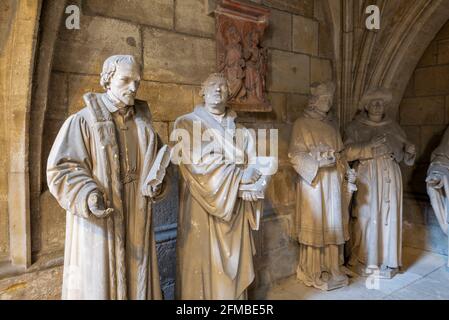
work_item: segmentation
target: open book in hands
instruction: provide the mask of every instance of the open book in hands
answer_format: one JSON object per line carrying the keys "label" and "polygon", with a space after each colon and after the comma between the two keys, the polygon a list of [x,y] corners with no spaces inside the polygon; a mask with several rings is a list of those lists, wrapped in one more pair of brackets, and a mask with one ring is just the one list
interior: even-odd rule
{"label": "open book in hands", "polygon": [[142,186],[142,191],[143,195],[151,197],[155,196],[156,191],[162,184],[164,178],[166,174],[166,170],[171,160],[171,156],[172,150],[168,145],[164,145],[158,152],[151,168]]}

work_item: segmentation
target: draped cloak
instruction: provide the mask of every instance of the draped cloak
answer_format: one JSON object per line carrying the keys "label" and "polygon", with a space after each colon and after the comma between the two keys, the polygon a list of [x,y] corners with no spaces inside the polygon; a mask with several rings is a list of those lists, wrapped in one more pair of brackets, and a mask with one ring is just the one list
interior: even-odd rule
{"label": "draped cloak", "polygon": [[[435,171],[442,176],[442,184],[441,188],[437,188],[427,183],[427,192],[429,196],[432,207],[441,228],[446,235],[448,234],[449,218],[448,214],[449,212],[449,200],[448,196],[449,192],[449,130],[447,129],[440,144],[433,152],[431,156],[431,163],[428,169],[428,175]],[[449,260],[448,265],[449,267]]]}
{"label": "draped cloak", "polygon": [[[373,266],[379,267],[383,265],[392,268],[397,268],[401,266],[402,236],[402,179],[399,163],[403,161],[408,165],[412,165],[416,155],[405,153],[405,147],[407,143],[405,134],[398,124],[388,118],[380,122],[374,122],[368,119],[367,115],[363,113],[356,117],[349,125],[345,133],[345,154],[348,161],[352,162],[357,174],[357,189],[354,202],[351,221],[351,259],[350,264],[363,263],[366,267]],[[370,144],[371,139],[382,134],[386,134],[387,153],[382,152],[378,155],[374,154]]]}
{"label": "draped cloak", "polygon": [[[149,198],[142,195],[141,186],[150,169],[158,150],[161,146],[151,124],[151,117],[148,106],[144,101],[136,100],[134,120],[138,138],[135,142],[138,146],[137,191],[124,194],[120,171],[120,150],[117,142],[116,129],[112,116],[104,104],[101,94],[88,93],[84,97],[86,107],[66,120],[60,130],[49,155],[47,166],[47,178],[49,189],[58,202],[67,211],[64,267],[62,299],[161,299],[161,293],[151,215],[152,206]],[[104,194],[106,207],[111,207],[116,211],[108,218],[97,218],[88,210],[87,197],[95,189]],[[126,234],[127,217],[124,213],[133,215],[134,234]],[[131,258],[133,267],[132,279],[127,279],[127,268]],[[132,256],[126,252],[129,237],[132,237]],[[127,212],[126,208],[132,208],[133,212]],[[130,293],[130,286],[135,289]],[[137,282],[130,285],[130,281]]]}
{"label": "draped cloak", "polygon": [[[174,128],[188,133],[189,139],[197,139],[184,146],[193,155],[195,142],[201,145],[199,161],[195,164],[180,162],[179,167],[182,178],[180,192],[180,209],[178,223],[177,250],[177,269],[176,294],[178,299],[241,299],[245,297],[247,289],[254,279],[253,255],[256,254],[251,230],[258,230],[262,205],[261,201],[252,202],[244,201],[238,197],[238,191],[243,172],[243,166],[233,161],[221,161],[229,154],[236,153],[239,144],[216,143],[224,138],[226,129],[233,130],[237,128],[245,131],[242,150],[245,157],[244,162],[248,162],[248,157],[254,149],[254,139],[244,127],[234,124],[235,113],[229,110],[224,117],[222,126],[203,106],[197,106],[193,112],[177,119]],[[201,135],[212,129],[212,138],[209,142],[194,135],[194,127],[201,123]],[[207,146],[211,143],[215,144],[215,154],[211,155]]]}

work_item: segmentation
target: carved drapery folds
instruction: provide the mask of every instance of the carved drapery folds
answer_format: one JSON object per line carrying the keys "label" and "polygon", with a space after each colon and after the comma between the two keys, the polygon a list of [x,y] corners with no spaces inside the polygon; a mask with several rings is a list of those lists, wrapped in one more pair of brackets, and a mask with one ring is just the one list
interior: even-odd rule
{"label": "carved drapery folds", "polygon": [[218,5],[215,11],[216,23],[217,55],[217,67],[218,71],[223,73],[227,79],[230,91],[230,99],[229,104],[234,110],[241,111],[262,112],[271,111],[271,106],[266,96],[266,79],[268,59],[267,49],[261,46],[261,40],[268,23],[270,11],[266,9],[229,0],[223,0]]}

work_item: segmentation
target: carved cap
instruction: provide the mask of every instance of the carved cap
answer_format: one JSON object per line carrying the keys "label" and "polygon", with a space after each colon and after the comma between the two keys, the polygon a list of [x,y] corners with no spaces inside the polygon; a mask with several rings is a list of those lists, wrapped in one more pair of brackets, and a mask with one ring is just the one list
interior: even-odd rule
{"label": "carved cap", "polygon": [[384,88],[372,88],[365,92],[365,93],[361,99],[359,105],[359,109],[363,110],[368,105],[370,101],[375,100],[383,100],[385,105],[386,104],[390,103],[393,97],[392,96],[391,90]]}

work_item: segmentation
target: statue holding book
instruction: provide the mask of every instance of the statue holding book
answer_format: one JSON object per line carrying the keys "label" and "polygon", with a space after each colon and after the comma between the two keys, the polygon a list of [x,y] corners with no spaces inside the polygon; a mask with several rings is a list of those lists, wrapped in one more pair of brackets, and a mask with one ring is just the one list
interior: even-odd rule
{"label": "statue holding book", "polygon": [[177,150],[182,154],[178,162],[182,180],[180,188],[180,209],[178,221],[176,294],[178,299],[234,300],[247,298],[247,289],[254,279],[255,275],[253,260],[255,249],[252,236],[252,230],[258,230],[264,194],[270,175],[275,172],[276,159],[268,157],[257,157],[255,139],[248,129],[235,122],[236,113],[228,108],[229,88],[224,74],[211,74],[202,86],[205,103],[196,107],[193,112],[178,118],[175,123],[171,141],[179,141],[173,148],[173,159],[178,156]]}

